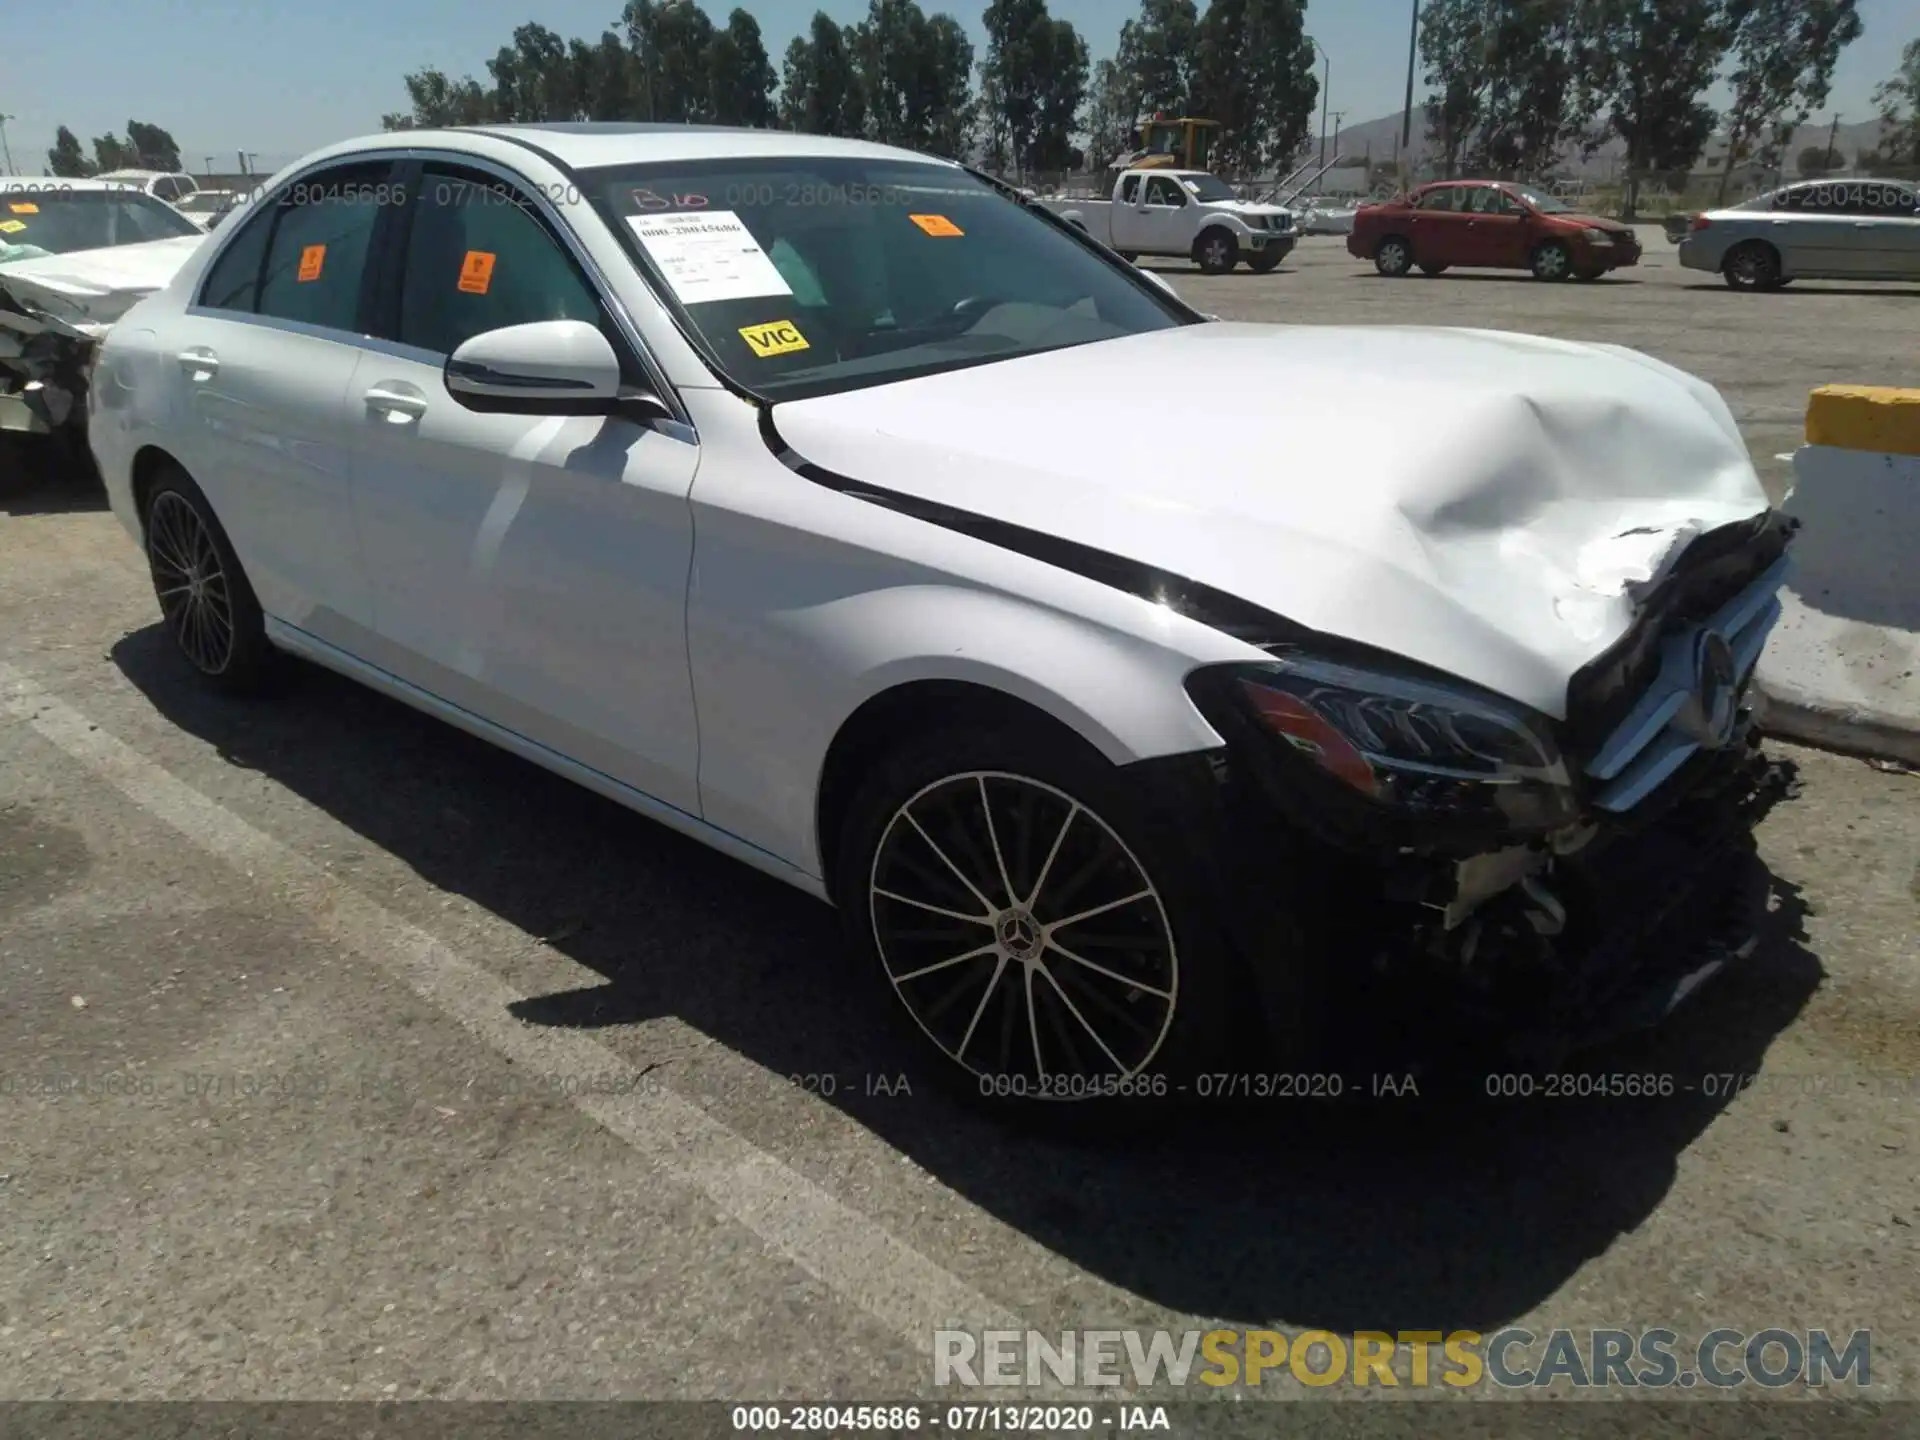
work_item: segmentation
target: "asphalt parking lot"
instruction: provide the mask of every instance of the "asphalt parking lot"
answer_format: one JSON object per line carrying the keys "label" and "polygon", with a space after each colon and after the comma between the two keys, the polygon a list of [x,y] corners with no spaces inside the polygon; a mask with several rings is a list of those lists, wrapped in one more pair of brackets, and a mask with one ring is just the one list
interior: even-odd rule
{"label": "asphalt parking lot", "polygon": [[[1920,779],[1785,746],[1801,784],[1761,831],[1777,903],[1760,950],[1656,1034],[1587,1058],[1588,1071],[1675,1076],[1675,1094],[1652,1100],[1360,1099],[1199,1112],[1172,1136],[1086,1149],[1006,1135],[905,1080],[876,1003],[838,958],[830,916],[810,901],[576,788],[332,676],[304,670],[272,701],[219,701],[190,683],[160,631],[142,563],[97,496],[67,480],[6,478],[0,501],[0,1399],[936,1399],[929,1356],[936,1328],[1398,1330],[1588,1327],[1872,1330],[1872,1395],[1920,1399]],[[1587,286],[1468,274],[1388,282],[1318,238],[1272,276],[1169,274],[1200,307],[1233,319],[1482,325],[1636,345],[1720,385],[1777,495],[1811,385],[1910,378],[1915,290],[1811,285],[1750,297],[1678,269],[1656,230],[1641,270]],[[1320,1404],[1379,1393],[1283,1380],[1260,1394]],[[1767,1434],[1825,1434],[1806,1407],[1777,1407]],[[1524,1434],[1600,1434],[1556,1406]],[[1367,1433],[1433,1433],[1411,1411]],[[1390,424],[1391,393],[1354,412]]]}

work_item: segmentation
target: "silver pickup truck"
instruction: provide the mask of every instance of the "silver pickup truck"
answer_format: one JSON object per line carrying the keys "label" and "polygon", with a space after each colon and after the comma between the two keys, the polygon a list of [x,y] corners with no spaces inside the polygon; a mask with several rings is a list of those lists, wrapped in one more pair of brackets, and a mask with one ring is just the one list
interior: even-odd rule
{"label": "silver pickup truck", "polygon": [[1293,214],[1284,207],[1243,201],[1223,181],[1204,171],[1151,168],[1123,170],[1116,179],[1111,198],[1042,197],[1036,202],[1131,259],[1145,255],[1189,258],[1208,274],[1227,274],[1243,259],[1257,273],[1272,271],[1298,241]]}

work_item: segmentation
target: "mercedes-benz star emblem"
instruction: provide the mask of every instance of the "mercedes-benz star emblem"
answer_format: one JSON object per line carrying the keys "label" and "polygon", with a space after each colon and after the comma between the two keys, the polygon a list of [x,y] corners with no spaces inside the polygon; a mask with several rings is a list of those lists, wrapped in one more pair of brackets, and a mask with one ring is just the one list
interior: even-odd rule
{"label": "mercedes-benz star emblem", "polygon": [[1728,640],[1717,631],[1703,630],[1696,639],[1694,647],[1694,691],[1676,719],[1676,725],[1705,749],[1723,748],[1731,740],[1737,720],[1738,700],[1734,659]]}

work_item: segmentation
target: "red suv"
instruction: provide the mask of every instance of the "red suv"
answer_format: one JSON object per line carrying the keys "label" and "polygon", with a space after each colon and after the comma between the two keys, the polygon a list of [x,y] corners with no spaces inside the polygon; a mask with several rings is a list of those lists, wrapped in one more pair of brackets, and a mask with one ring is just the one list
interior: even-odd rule
{"label": "red suv", "polygon": [[1530,270],[1539,280],[1594,279],[1613,269],[1637,264],[1642,252],[1632,229],[1622,224],[1581,213],[1548,194],[1526,186],[1489,181],[1450,181],[1427,185],[1387,203],[1360,208],[1347,242],[1352,255],[1371,260],[1382,275],[1399,278],[1417,265],[1427,275],[1437,275],[1452,266]]}

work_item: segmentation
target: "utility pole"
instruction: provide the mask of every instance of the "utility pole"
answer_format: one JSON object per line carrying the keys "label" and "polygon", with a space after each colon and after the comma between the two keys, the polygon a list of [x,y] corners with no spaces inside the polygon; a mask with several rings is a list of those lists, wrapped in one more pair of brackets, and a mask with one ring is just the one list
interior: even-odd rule
{"label": "utility pole", "polygon": [[[1835,112],[1830,130],[1829,140],[1822,166],[1823,172],[1830,173],[1834,169],[1841,168],[1833,163],[1836,157],[1835,147],[1837,142],[1837,132],[1841,117],[1839,113]],[[1,121],[7,117],[0,117]]]}
{"label": "utility pole", "polygon": [[1400,150],[1403,155],[1409,150],[1411,137],[1411,117],[1417,56],[1419,21],[1419,0],[1413,0],[1409,47],[1409,54]]}
{"label": "utility pole", "polygon": [[13,174],[14,167],[9,145],[6,140],[5,131],[6,122],[18,117],[10,114],[0,114],[0,155],[4,155],[6,173]]}
{"label": "utility pole", "polygon": [[1320,138],[1319,163],[1324,167],[1326,160],[1328,106],[1330,102],[1330,57],[1317,40],[1308,38],[1321,58],[1324,66],[1324,75],[1322,86],[1323,111]]}
{"label": "utility pole", "polygon": [[1333,164],[1338,166],[1340,158],[1339,144],[1338,143],[1341,123],[1346,112],[1333,112]]}

